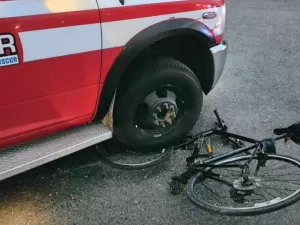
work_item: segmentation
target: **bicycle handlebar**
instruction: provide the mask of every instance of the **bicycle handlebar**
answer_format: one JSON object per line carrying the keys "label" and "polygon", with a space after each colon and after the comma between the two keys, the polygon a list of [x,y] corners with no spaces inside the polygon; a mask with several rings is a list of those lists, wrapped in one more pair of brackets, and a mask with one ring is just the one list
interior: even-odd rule
{"label": "bicycle handlebar", "polygon": [[214,113],[221,127],[222,124],[222,121],[217,110],[215,108]]}
{"label": "bicycle handlebar", "polygon": [[224,131],[228,130],[227,129],[227,127],[223,120],[221,118],[217,110],[215,108],[214,113],[218,121],[218,126]]}

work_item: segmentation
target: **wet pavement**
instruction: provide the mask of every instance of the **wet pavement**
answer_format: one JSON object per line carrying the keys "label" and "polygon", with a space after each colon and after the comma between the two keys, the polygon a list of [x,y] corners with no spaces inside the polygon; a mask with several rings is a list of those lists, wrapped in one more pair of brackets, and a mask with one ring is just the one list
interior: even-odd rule
{"label": "wet pavement", "polygon": [[[184,162],[187,152],[176,151],[166,163],[155,168],[139,171],[121,171],[107,167],[99,161],[99,155],[94,147],[75,154],[4,181],[0,183],[0,224],[9,225],[34,224],[75,224],[82,225],[91,224],[154,225],[158,224],[187,225],[214,225],[218,224],[227,225],[281,225],[285,224],[294,225],[300,224],[299,203],[288,208],[274,213],[253,217],[236,217],[218,216],[202,211],[192,204],[184,193],[178,196],[173,196],[169,193],[168,184],[170,177],[184,170]],[[217,108],[228,124],[231,131],[244,134],[256,138],[264,138],[272,135],[272,129],[278,126],[288,125],[296,121],[300,121],[300,88],[299,70],[300,66],[299,43],[300,29],[300,18],[299,14],[300,6],[297,0],[261,0],[244,1],[238,0],[227,0],[227,19],[226,38],[229,43],[228,59],[224,73],[217,87],[204,99],[203,112],[194,128],[194,132],[210,128],[214,121],[213,109]],[[293,144],[285,145],[281,143],[278,147],[278,152],[300,158],[300,148]]]}

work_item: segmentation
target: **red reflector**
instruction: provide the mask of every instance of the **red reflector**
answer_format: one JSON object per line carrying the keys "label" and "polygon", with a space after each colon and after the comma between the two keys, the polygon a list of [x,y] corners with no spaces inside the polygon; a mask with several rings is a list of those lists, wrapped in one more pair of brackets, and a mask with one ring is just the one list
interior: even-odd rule
{"label": "red reflector", "polygon": [[216,44],[220,44],[223,40],[223,35],[220,35],[215,37],[216,43]]}

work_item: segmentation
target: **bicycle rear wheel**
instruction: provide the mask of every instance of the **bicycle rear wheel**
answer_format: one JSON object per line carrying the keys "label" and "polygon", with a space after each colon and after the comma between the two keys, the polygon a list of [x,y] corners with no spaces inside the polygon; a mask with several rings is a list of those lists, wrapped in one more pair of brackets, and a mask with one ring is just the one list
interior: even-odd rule
{"label": "bicycle rear wheel", "polygon": [[[264,160],[257,156],[254,157],[249,166],[249,179],[250,183],[246,186],[242,183],[241,168],[211,168],[210,171],[221,176],[212,175],[200,172],[193,176],[189,181],[187,185],[187,193],[192,202],[199,207],[204,210],[224,215],[247,216],[257,215],[276,211],[291,205],[300,200],[300,162],[296,159],[287,156],[270,154],[265,156]],[[253,156],[249,155],[232,158],[218,162],[217,165],[232,164],[238,164],[242,165]],[[255,173],[258,164],[263,166]],[[230,203],[225,204],[226,201]]]}

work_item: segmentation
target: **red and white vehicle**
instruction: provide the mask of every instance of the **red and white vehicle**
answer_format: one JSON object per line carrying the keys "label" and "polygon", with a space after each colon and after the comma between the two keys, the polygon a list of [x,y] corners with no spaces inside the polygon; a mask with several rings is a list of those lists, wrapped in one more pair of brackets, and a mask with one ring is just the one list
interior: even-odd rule
{"label": "red and white vehicle", "polygon": [[[224,0],[0,0],[0,180],[14,175],[93,145],[110,138],[114,135],[125,145],[135,148],[144,148],[160,146],[174,141],[188,133],[199,116],[202,106],[203,93],[208,94],[216,84],[222,73],[226,59],[227,44],[223,40],[226,10]],[[105,117],[106,126],[102,123]]]}

